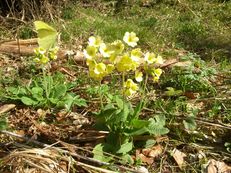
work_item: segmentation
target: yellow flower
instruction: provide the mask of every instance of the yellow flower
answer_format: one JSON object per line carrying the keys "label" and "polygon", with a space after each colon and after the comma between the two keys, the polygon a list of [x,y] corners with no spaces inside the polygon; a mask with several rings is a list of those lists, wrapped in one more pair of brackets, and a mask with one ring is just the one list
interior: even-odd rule
{"label": "yellow flower", "polygon": [[106,67],[106,70],[107,74],[113,73],[112,72],[115,68],[116,67],[112,64],[108,64]]}
{"label": "yellow flower", "polygon": [[160,77],[163,71],[161,70],[163,69],[157,68],[159,69],[155,69],[154,72],[156,76]]}
{"label": "yellow flower", "polygon": [[44,48],[40,47],[34,49],[34,53],[37,55],[43,55],[47,52],[46,51]]}
{"label": "yellow flower", "polygon": [[139,71],[136,71],[135,74],[135,78],[137,82],[141,82],[143,79],[143,73]]}
{"label": "yellow flower", "polygon": [[139,65],[140,64],[132,60],[130,56],[127,55],[129,54],[126,54],[122,56],[118,62],[116,67],[118,68],[116,69],[120,72],[123,72],[133,70],[133,71],[136,70],[136,69]]}
{"label": "yellow flower", "polygon": [[49,58],[47,56],[43,55],[40,60],[40,63],[43,64],[47,64],[49,62]]}
{"label": "yellow flower", "polygon": [[134,47],[136,46],[138,41],[139,41],[139,38],[135,36],[137,35],[133,32],[129,33],[130,32],[126,32],[123,38],[123,41],[129,45],[129,46]]}
{"label": "yellow flower", "polygon": [[106,65],[103,63],[99,63],[95,65],[94,72],[96,74],[104,74],[106,71]]}
{"label": "yellow flower", "polygon": [[126,96],[130,96],[134,94],[135,92],[136,94],[136,92],[139,88],[137,84],[132,81],[134,80],[130,79],[126,79],[128,80],[124,83],[125,93]]}
{"label": "yellow flower", "polygon": [[40,62],[40,59],[36,57],[34,60],[37,64],[38,63]]}
{"label": "yellow flower", "polygon": [[103,44],[103,42],[101,38],[102,37],[96,36],[97,37],[92,36],[90,37],[89,38],[88,44],[91,46],[98,47],[99,47],[102,42]]}
{"label": "yellow flower", "polygon": [[91,59],[87,59],[86,61],[87,67],[88,65],[90,69],[91,68],[95,66],[96,62],[95,61]]}
{"label": "yellow flower", "polygon": [[49,52],[55,54],[57,54],[59,49],[59,48],[60,47],[56,46],[53,48],[49,49]]}
{"label": "yellow flower", "polygon": [[97,51],[96,47],[92,46],[86,46],[88,47],[84,50],[84,54],[85,58],[89,59],[93,59],[96,55]]}
{"label": "yellow flower", "polygon": [[153,53],[147,52],[145,55],[144,60],[149,64],[151,64],[155,62],[156,60],[156,55]]}
{"label": "yellow flower", "polygon": [[140,48],[136,48],[138,49],[133,49],[131,52],[131,57],[133,61],[139,62],[142,55],[142,52]]}
{"label": "yellow flower", "polygon": [[101,43],[103,44],[100,44],[100,46],[99,50],[102,55],[104,56],[102,57],[109,57],[115,52],[113,51],[111,46],[104,44],[106,43]]}
{"label": "yellow flower", "polygon": [[158,82],[159,79],[163,71],[161,70],[163,69],[157,68],[159,69],[154,69],[152,73],[153,79],[154,82]]}
{"label": "yellow flower", "polygon": [[164,63],[163,59],[159,54],[156,59],[156,63],[159,64],[163,64]]}
{"label": "yellow flower", "polygon": [[116,54],[119,54],[123,52],[124,48],[124,44],[121,42],[123,41],[117,40],[115,41],[111,44],[112,48]]}
{"label": "yellow flower", "polygon": [[159,77],[158,76],[154,76],[153,79],[154,82],[158,82],[159,81]]}

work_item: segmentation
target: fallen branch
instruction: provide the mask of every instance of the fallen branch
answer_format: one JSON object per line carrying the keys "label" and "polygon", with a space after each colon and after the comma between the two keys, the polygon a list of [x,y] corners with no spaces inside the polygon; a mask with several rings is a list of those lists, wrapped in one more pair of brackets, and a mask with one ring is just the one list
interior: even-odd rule
{"label": "fallen branch", "polygon": [[[42,147],[47,148],[53,149],[60,153],[65,154],[67,154],[78,159],[79,160],[86,161],[87,163],[91,163],[95,165],[102,166],[113,166],[109,163],[103,162],[96,160],[95,159],[80,155],[75,152],[71,152],[57,147],[52,147],[54,146],[50,145],[37,141],[33,139],[31,139],[22,135],[21,135],[11,132],[5,130],[1,130],[0,133],[1,133],[18,138],[23,139],[25,141],[29,143],[32,143]],[[135,173],[142,173],[142,172],[129,168],[118,165],[112,165],[114,166],[121,170],[129,171]],[[86,164],[84,162],[82,165],[86,166]],[[79,163],[79,161],[76,162]],[[92,165],[89,166],[92,167]]]}

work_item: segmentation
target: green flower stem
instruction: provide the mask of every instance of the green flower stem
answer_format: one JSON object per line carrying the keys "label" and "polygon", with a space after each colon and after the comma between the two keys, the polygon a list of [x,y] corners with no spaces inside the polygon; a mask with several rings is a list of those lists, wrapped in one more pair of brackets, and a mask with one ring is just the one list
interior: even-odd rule
{"label": "green flower stem", "polygon": [[124,87],[125,81],[125,73],[123,71],[122,76],[122,88],[123,102],[123,107],[124,109],[125,99],[125,91]]}
{"label": "green flower stem", "polygon": [[[142,96],[141,97],[141,102],[144,102],[145,104],[146,100],[145,96],[146,90],[146,89],[148,78],[148,73],[146,73],[145,78],[145,80],[143,84]],[[141,107],[142,105],[145,106],[142,104],[140,104],[139,107],[139,112],[141,111]]]}
{"label": "green flower stem", "polygon": [[100,101],[101,109],[103,109],[103,101],[102,90],[101,92],[102,86],[101,81],[99,81],[99,91]]}
{"label": "green flower stem", "polygon": [[145,78],[144,84],[143,87],[142,100],[143,100],[145,95],[146,89],[148,78],[148,73],[146,73]]}
{"label": "green flower stem", "polygon": [[46,72],[44,68],[45,67],[42,68],[43,74],[43,81],[45,88],[44,86],[45,90],[46,98],[48,99],[49,98],[48,85],[46,78]]}

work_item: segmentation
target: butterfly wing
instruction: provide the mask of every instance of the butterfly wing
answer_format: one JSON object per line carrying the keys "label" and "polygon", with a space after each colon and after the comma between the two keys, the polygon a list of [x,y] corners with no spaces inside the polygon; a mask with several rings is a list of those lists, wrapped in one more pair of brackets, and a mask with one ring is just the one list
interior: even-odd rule
{"label": "butterfly wing", "polygon": [[39,46],[47,50],[56,46],[57,44],[57,40],[58,34],[56,30],[50,26],[45,23],[41,21],[35,21],[34,23],[36,31],[37,31],[38,35],[38,42]]}

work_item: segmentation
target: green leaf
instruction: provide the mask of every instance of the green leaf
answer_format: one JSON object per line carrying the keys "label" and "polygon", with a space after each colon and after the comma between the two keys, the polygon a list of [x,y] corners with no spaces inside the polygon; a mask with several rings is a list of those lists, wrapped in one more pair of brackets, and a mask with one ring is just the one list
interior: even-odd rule
{"label": "green leaf", "polygon": [[132,136],[136,136],[144,134],[149,132],[147,128],[145,127],[138,129],[134,129],[130,131],[125,133],[126,134]]}
{"label": "green leaf", "polygon": [[119,151],[118,149],[116,153],[119,154],[125,154],[132,150],[133,146],[133,142],[129,142],[125,143],[121,145]]}
{"label": "green leaf", "polygon": [[139,115],[145,104],[145,102],[144,101],[140,101],[135,108],[134,111],[132,118],[132,119],[136,119],[140,116]]}
{"label": "green leaf", "polygon": [[34,23],[36,31],[37,31],[38,35],[38,41],[39,47],[41,47],[47,50],[56,46],[57,42],[58,33],[57,32],[54,28],[45,23],[41,21],[35,21]]}
{"label": "green leaf", "polygon": [[123,109],[124,103],[124,101],[120,98],[118,97],[120,96],[115,96],[115,100],[117,105],[120,109]]}
{"label": "green leaf", "polygon": [[175,89],[171,87],[167,87],[167,90],[169,91],[165,91],[165,94],[168,96],[178,96],[182,94],[182,90],[175,90]]}
{"label": "green leaf", "polygon": [[149,121],[145,120],[140,120],[134,119],[133,121],[132,119],[131,126],[133,129],[131,130],[126,132],[127,135],[135,136],[140,135],[146,133],[150,132],[149,131],[147,128],[150,123]]}
{"label": "green leaf", "polygon": [[129,114],[129,109],[127,104],[124,104],[123,108],[120,113],[116,115],[119,121],[124,122],[126,122]]}
{"label": "green leaf", "polygon": [[40,87],[33,87],[31,90],[31,91],[33,98],[34,98],[39,101],[43,100],[43,89]]}
{"label": "green leaf", "polygon": [[195,120],[196,119],[192,116],[189,117],[187,117],[184,121],[183,119],[183,123],[186,129],[191,130],[195,130],[197,126]]}
{"label": "green leaf", "polygon": [[[59,103],[60,102],[61,102],[59,99],[55,98],[49,98],[49,101],[53,104],[55,105]],[[60,107],[64,107],[62,106],[57,106]]]}
{"label": "green leaf", "polygon": [[59,98],[65,95],[67,91],[67,88],[65,84],[58,84],[60,85],[56,85],[54,88],[53,95],[53,97],[58,99]]}
{"label": "green leaf", "polygon": [[150,123],[149,124],[147,127],[147,129],[150,134],[155,134],[153,135],[158,136],[163,135],[168,133],[169,131],[168,129],[164,127],[165,123],[165,119],[166,120],[164,116],[162,115],[157,115],[159,116],[155,116],[155,119],[151,118],[149,120]]}
{"label": "green leaf", "polygon": [[24,96],[22,97],[21,98],[22,103],[26,104],[24,105],[30,105],[28,106],[32,105],[36,105],[38,102],[34,100],[29,97]]}
{"label": "green leaf", "polygon": [[134,162],[133,158],[128,154],[126,154],[121,157],[122,159],[122,164],[126,164],[127,163],[131,165],[135,164],[134,163]]}
{"label": "green leaf", "polygon": [[6,129],[8,124],[7,125],[7,121],[6,118],[1,118],[0,121],[0,130],[5,130]]}
{"label": "green leaf", "polygon": [[154,139],[150,139],[146,141],[143,147],[148,148],[149,148],[155,145],[156,143],[156,141]]}
{"label": "green leaf", "polygon": [[149,125],[149,121],[145,120],[141,120],[136,119],[132,120],[131,124],[133,128],[138,128],[139,129],[145,127],[147,127]]}
{"label": "green leaf", "polygon": [[7,92],[11,92],[9,93],[16,95],[20,92],[18,92],[18,88],[14,87],[8,87],[6,88]]}
{"label": "green leaf", "polygon": [[104,150],[103,152],[104,146],[103,144],[99,144],[95,146],[92,152],[93,152],[94,155],[93,158],[100,161],[104,162],[108,162],[113,158],[104,155]]}

